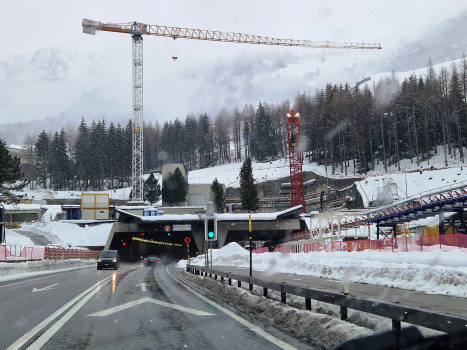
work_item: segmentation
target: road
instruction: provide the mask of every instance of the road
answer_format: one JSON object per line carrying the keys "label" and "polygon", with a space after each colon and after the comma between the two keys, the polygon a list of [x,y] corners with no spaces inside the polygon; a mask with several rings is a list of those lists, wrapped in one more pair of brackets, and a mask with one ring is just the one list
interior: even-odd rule
{"label": "road", "polygon": [[0,283],[0,349],[195,349],[312,349],[306,345],[274,328],[263,324],[220,302],[202,294],[179,282],[176,278],[179,269],[165,266],[147,267],[137,264],[122,264],[118,271],[84,268]]}
{"label": "road", "polygon": [[[388,288],[381,286],[350,282],[349,285],[351,295],[363,298],[390,302],[394,302],[409,306],[455,315],[463,317],[467,317],[467,299],[445,295],[418,292],[396,288]],[[295,285],[337,293],[343,293],[343,285],[342,281],[328,279],[315,277],[282,273],[275,273],[271,274],[266,272],[253,270],[253,276],[269,281],[280,282],[284,282]],[[214,264],[213,269],[249,276],[249,268],[240,268],[232,266],[215,266]]]}

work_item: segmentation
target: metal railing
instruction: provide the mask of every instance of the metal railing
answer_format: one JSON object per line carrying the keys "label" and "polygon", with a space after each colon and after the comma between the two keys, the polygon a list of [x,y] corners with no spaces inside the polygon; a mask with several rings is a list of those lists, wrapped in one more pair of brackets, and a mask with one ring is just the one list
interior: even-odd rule
{"label": "metal railing", "polygon": [[248,283],[250,292],[255,285],[263,288],[263,295],[267,297],[268,289],[281,292],[281,302],[286,303],[287,294],[304,297],[306,310],[311,310],[311,300],[332,304],[340,307],[340,312],[341,320],[346,320],[348,317],[348,309],[364,312],[391,319],[393,330],[401,330],[401,322],[404,322],[448,333],[460,331],[467,329],[467,318],[460,317],[403,305],[393,303],[361,298],[342,293],[343,294],[336,293],[293,285],[283,282],[274,282],[266,281],[256,277],[252,277],[216,270],[193,265],[187,265],[186,270],[190,273],[197,275],[214,277],[215,280],[219,276],[221,280],[228,279],[228,284],[232,286],[232,280],[236,280],[240,288],[242,282]]}

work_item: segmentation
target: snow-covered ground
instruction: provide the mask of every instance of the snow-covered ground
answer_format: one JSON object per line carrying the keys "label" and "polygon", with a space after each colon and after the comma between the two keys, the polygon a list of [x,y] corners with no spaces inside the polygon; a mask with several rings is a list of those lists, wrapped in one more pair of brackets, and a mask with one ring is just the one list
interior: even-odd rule
{"label": "snow-covered ground", "polygon": [[[58,191],[47,189],[40,189],[36,190],[27,190],[21,193],[26,194],[26,198],[30,200],[33,199],[67,199],[71,198],[77,199],[81,199],[83,191]],[[109,199],[129,200],[129,196],[131,191],[131,186],[126,188],[117,189],[113,190],[95,191],[85,191],[83,192],[90,193],[109,194]]]}
{"label": "snow-covered ground", "polygon": [[33,242],[27,237],[16,232],[16,230],[6,229],[5,228],[6,243],[9,245],[22,246],[20,247],[29,246],[34,246]]}
{"label": "snow-covered ground", "polygon": [[[240,288],[235,287],[235,280],[230,287],[226,281],[215,280],[211,278],[193,275],[183,270],[180,276],[188,282],[268,324],[276,326],[318,349],[330,349],[350,339],[366,336],[379,332],[392,329],[391,320],[389,319],[349,309],[347,321],[340,321],[340,307],[312,300],[310,311],[305,310],[303,297],[287,295],[287,304],[282,304],[280,293],[269,292],[267,297],[263,297],[263,288],[255,286],[251,292],[246,283]],[[324,274],[326,279],[332,278],[343,279],[343,276],[350,275],[347,280],[359,275],[362,280],[368,280],[377,274],[384,285],[390,285],[394,278],[404,277],[402,270],[406,269],[407,264],[417,258],[415,255],[407,254],[400,264],[394,254],[383,254],[387,261],[365,253],[349,257],[342,254],[329,253],[316,255],[306,254],[307,258],[299,254],[286,255],[274,253],[255,254],[253,268],[257,270],[319,276]],[[249,252],[234,242],[222,248],[213,252],[213,265],[233,265],[237,267],[248,267]],[[406,272],[407,277],[403,280],[408,282],[410,278],[416,278],[421,285],[423,279],[429,277],[427,270],[432,270],[430,257],[427,255],[421,264],[416,264],[411,271]],[[466,274],[451,283],[447,279],[450,274],[452,280],[455,273],[443,273],[447,278],[442,282],[433,281],[431,285],[444,284],[450,292],[462,292],[463,287],[453,288],[457,284],[464,285]],[[452,261],[444,256],[439,260],[446,270],[463,264],[457,261],[455,256]],[[424,328],[419,329],[426,336],[434,336],[440,332]],[[204,256],[190,260],[192,264],[204,266]],[[182,260],[177,265],[181,268],[185,267],[186,261]],[[359,268],[367,270],[366,278]],[[318,273],[308,273],[314,270]],[[457,271],[458,276],[463,272]]]}
{"label": "snow-covered ground", "polygon": [[6,241],[8,245],[29,246],[34,246],[33,242],[27,237],[21,235],[21,231],[31,231],[48,239],[53,244],[68,247],[99,246],[104,246],[106,242],[113,223],[103,223],[96,225],[84,224],[84,228],[78,225],[79,221],[76,221],[76,224],[67,222],[55,221],[58,214],[62,213],[60,205],[42,205],[41,207],[46,210],[39,222],[23,223],[23,228],[12,230],[6,229]]}
{"label": "snow-covered ground", "polygon": [[67,271],[79,268],[94,266],[96,266],[96,262],[93,260],[69,259],[67,260],[53,260],[31,261],[13,263],[0,262],[0,280],[1,282],[23,278],[30,278],[35,276],[53,273],[59,271]]}
{"label": "snow-covered ground", "polygon": [[57,221],[59,222],[34,223],[30,225],[24,225],[23,228],[37,233],[45,237],[55,245],[70,247],[101,246],[105,245],[113,223],[104,223],[96,225],[92,225],[86,224],[82,227],[76,224]]}
{"label": "snow-covered ground", "polygon": [[[370,251],[356,252],[320,252],[284,254],[280,253],[272,253],[254,254],[253,269],[260,271],[265,271],[271,274],[275,272],[324,278],[392,287],[429,293],[450,295],[460,297],[467,297],[467,254],[459,250],[453,250],[449,252],[438,251],[398,253]],[[212,250],[213,265],[244,267],[249,268],[249,252],[236,243],[231,243],[220,249]],[[191,259],[191,264],[204,266],[204,255]],[[183,260],[178,263],[178,267],[184,267],[187,260]]]}
{"label": "snow-covered ground", "polygon": [[[292,271],[315,276],[319,276],[324,273],[338,279],[347,274],[354,281],[378,284],[431,292],[444,293],[467,297],[466,293],[455,285],[455,281],[464,281],[458,285],[466,283],[463,266],[467,266],[466,254],[455,250],[450,252],[431,252],[391,253],[369,252],[335,253],[316,253],[283,255],[276,253],[258,255],[255,261],[255,268],[264,270],[276,268],[283,272]],[[417,163],[416,159],[401,160],[400,171],[393,165],[386,174],[382,163],[376,164],[376,169],[357,182],[357,187],[366,206],[377,198],[387,184],[392,182],[391,196],[400,200],[427,192],[459,185],[467,181],[467,170],[457,154],[447,157],[447,168],[443,147],[438,147],[437,154],[428,161]],[[25,225],[25,229],[33,230],[49,239],[52,243],[65,246],[80,246],[105,245],[112,224],[105,224],[81,227],[70,223],[53,221],[61,211],[60,206],[49,206],[42,218],[42,222],[30,225]],[[188,172],[188,180],[190,184],[202,183],[209,184],[216,178],[228,187],[238,187],[241,162]],[[287,183],[289,174],[289,164],[286,158],[263,163],[253,162],[253,174],[257,183],[283,178]],[[41,190],[27,192],[29,198],[79,198],[82,192]],[[344,179],[345,175],[338,172],[331,176],[329,168],[305,161],[302,170]],[[7,242],[20,245],[32,245],[31,241],[12,230],[7,230]],[[218,258],[220,264],[225,259],[227,264],[248,264],[245,257],[236,261],[237,252],[227,258]],[[130,188],[107,192],[113,198],[127,198]],[[450,265],[447,257],[455,257],[460,265]],[[437,226],[437,217],[425,219],[424,223],[430,225],[429,219]],[[349,178],[353,178],[353,169],[349,169],[347,173]]]}

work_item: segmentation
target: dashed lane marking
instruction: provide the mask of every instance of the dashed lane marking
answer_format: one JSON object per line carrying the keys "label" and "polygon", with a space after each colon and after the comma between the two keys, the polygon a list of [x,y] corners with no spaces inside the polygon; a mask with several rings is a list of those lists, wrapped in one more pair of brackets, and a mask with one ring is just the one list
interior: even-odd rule
{"label": "dashed lane marking", "polygon": [[261,328],[248,321],[225,308],[209,299],[198,293],[192,289],[187,285],[177,279],[172,275],[168,269],[169,266],[167,266],[166,271],[173,279],[179,283],[186,289],[201,299],[220,310],[240,323],[272,343],[285,350],[298,350],[298,349],[274,336],[268,333]]}
{"label": "dashed lane marking", "polygon": [[[26,333],[15,342],[5,350],[17,350],[19,349],[45,327],[73,305],[84,298],[91,292],[93,296],[101,287],[108,282],[109,282],[112,277],[112,275],[98,282],[83,292],[60,308],[29,331]],[[50,335],[47,340],[58,330],[57,326],[60,321],[64,321],[62,325],[70,318],[65,319],[66,313],[58,322],[32,344],[28,349],[41,349],[34,344],[45,339],[45,334]],[[128,269],[120,272],[117,274],[119,275],[126,272],[132,269]],[[53,333],[49,332],[53,327],[55,331]],[[83,303],[80,307],[85,304]],[[46,343],[43,343],[41,346]]]}

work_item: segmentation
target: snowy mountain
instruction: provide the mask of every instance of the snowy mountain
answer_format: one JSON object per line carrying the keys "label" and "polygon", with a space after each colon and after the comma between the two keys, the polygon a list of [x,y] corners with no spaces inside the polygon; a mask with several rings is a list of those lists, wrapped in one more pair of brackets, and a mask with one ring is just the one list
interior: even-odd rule
{"label": "snowy mountain", "polygon": [[[286,100],[293,101],[297,93],[306,92],[310,94],[330,83],[354,83],[362,78],[392,70],[409,71],[425,67],[429,57],[437,64],[461,57],[463,52],[467,52],[467,40],[463,35],[467,28],[467,10],[455,17],[440,23],[427,24],[427,30],[421,34],[413,33],[404,43],[392,44],[382,42],[383,50],[346,50],[291,48],[267,48],[222,46],[229,55],[223,57],[210,55],[205,43],[186,41],[179,45],[179,60],[171,62],[171,40],[163,38],[153,41],[156,46],[147,48],[145,52],[144,81],[144,121],[163,124],[167,120],[184,119],[190,112],[197,116],[204,112],[213,117],[222,109],[242,108],[246,103],[256,105],[260,102],[279,103]],[[44,48],[32,53],[12,56],[0,62],[0,136],[9,143],[21,144],[24,134],[36,135],[43,130],[54,132],[65,126],[66,132],[73,132],[83,116],[89,125],[93,119],[105,119],[108,125],[111,121],[125,124],[131,117],[131,52],[129,45],[117,47],[114,51],[105,50],[88,52],[72,47],[56,46]],[[184,52],[197,51],[199,55],[188,55]]]}
{"label": "snowy mountain", "polygon": [[437,64],[452,60],[461,58],[464,52],[467,56],[467,38],[465,34],[467,31],[467,10],[454,17],[440,24],[437,24],[429,29],[422,37],[412,40],[399,47],[396,51],[391,53],[385,60],[379,63],[376,67],[379,71],[390,71],[394,69],[397,71],[407,71],[416,69],[427,66],[428,57],[432,59],[433,64]]}

